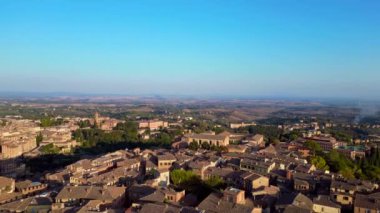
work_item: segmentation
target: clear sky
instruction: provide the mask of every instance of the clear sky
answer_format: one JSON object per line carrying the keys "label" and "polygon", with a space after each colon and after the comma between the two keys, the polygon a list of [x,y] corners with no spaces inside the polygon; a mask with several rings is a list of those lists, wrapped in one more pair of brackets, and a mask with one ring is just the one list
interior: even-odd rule
{"label": "clear sky", "polygon": [[380,0],[172,0],[125,0],[121,1],[103,0],[0,0],[0,91],[64,92],[126,94],[212,95],[295,97],[351,97],[380,98]]}

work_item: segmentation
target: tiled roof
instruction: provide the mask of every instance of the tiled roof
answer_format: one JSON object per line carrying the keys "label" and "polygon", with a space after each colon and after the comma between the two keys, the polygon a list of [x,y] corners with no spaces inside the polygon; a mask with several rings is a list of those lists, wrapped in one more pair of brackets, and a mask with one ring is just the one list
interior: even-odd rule
{"label": "tiled roof", "polygon": [[253,207],[244,205],[236,204],[229,202],[223,201],[222,198],[223,195],[216,193],[212,193],[198,205],[198,209],[203,210],[207,212],[229,213],[251,213],[253,209]]}
{"label": "tiled roof", "polygon": [[104,187],[86,186],[65,186],[59,193],[56,198],[57,199],[79,199],[100,200],[109,200],[107,201],[113,200],[121,196],[125,193],[125,187],[108,187],[102,188]]}
{"label": "tiled roof", "polygon": [[319,195],[318,197],[313,200],[314,204],[326,206],[336,208],[341,208],[341,206],[337,204],[330,200],[331,199],[327,196]]}
{"label": "tiled roof", "polygon": [[357,194],[355,198],[354,206],[357,207],[363,208],[380,210],[380,199],[377,193],[375,194],[369,195]]}

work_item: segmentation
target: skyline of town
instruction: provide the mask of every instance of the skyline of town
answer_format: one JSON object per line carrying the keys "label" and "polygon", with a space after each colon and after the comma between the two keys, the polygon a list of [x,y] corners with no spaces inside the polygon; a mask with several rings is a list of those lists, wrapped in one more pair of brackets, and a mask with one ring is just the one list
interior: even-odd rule
{"label": "skyline of town", "polygon": [[287,213],[380,213],[380,44],[380,0],[0,0],[0,212],[11,213]]}
{"label": "skyline of town", "polygon": [[343,5],[340,0],[306,1],[174,1],[167,0],[159,2],[147,1],[114,1],[110,3],[103,1],[0,1],[0,23],[2,30],[0,37],[0,74],[0,92],[59,92],[92,94],[173,95],[207,95],[253,97],[299,97],[380,99],[378,80],[380,76],[379,67],[380,31],[378,25],[380,5],[378,1],[346,1]]}
{"label": "skyline of town", "polygon": [[329,104],[314,102],[298,102],[271,100],[196,100],[167,102],[160,99],[132,99],[127,102],[97,101],[80,101],[73,99],[0,99],[0,212],[51,212],[55,213],[96,212],[167,213],[168,211],[178,213],[214,213],[218,212],[279,213],[299,212],[316,213],[375,212],[380,210],[379,186],[380,176],[380,115],[378,111],[369,114],[354,106]]}

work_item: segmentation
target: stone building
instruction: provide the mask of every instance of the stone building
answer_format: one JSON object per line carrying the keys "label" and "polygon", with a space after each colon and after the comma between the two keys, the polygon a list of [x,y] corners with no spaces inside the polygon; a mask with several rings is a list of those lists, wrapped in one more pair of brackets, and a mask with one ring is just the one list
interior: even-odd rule
{"label": "stone building", "polygon": [[204,143],[208,143],[211,147],[211,145],[220,146],[227,146],[229,143],[229,138],[230,138],[229,134],[223,134],[225,133],[217,134],[217,135],[213,132],[207,133],[209,132],[205,133],[197,134],[194,133],[185,135],[183,140],[189,143],[194,142],[199,143],[197,144],[201,145]]}
{"label": "stone building", "polygon": [[159,120],[143,120],[145,121],[140,121],[138,122],[139,126],[140,129],[144,129],[157,130],[161,128],[165,128],[168,127],[168,122],[163,121]]}

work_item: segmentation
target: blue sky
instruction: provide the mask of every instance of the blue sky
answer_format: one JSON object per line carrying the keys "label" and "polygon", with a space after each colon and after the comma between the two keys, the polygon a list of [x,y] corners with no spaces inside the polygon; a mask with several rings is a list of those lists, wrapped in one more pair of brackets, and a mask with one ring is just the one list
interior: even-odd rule
{"label": "blue sky", "polygon": [[62,92],[128,94],[261,96],[282,97],[325,97],[380,98],[380,0],[238,0],[151,0],[120,1],[92,0],[0,0],[0,91]]}

